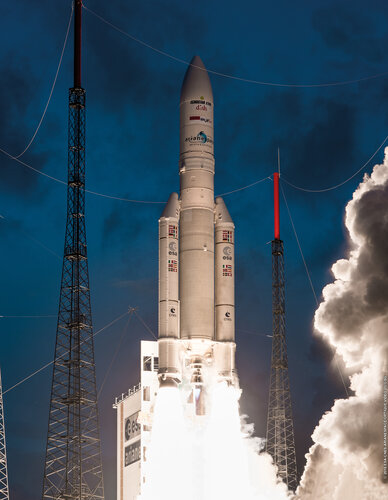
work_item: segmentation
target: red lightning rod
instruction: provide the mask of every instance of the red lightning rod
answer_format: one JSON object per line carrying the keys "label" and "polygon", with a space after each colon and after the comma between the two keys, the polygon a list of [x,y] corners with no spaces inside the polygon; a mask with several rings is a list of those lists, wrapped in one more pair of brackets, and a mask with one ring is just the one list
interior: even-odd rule
{"label": "red lightning rod", "polygon": [[74,88],[81,88],[81,41],[82,19],[82,0],[75,0],[75,9],[74,32]]}
{"label": "red lightning rod", "polygon": [[275,240],[280,240],[280,225],[279,204],[279,174],[280,173],[276,172],[273,174],[274,192],[274,236]]}

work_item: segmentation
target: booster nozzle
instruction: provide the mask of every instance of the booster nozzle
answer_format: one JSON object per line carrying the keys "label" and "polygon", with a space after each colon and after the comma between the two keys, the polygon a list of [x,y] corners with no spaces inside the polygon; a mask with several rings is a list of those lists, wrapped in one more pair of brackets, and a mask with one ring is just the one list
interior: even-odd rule
{"label": "booster nozzle", "polygon": [[177,388],[178,386],[179,381],[175,378],[172,377],[165,374],[159,374],[159,386],[160,388],[169,387]]}

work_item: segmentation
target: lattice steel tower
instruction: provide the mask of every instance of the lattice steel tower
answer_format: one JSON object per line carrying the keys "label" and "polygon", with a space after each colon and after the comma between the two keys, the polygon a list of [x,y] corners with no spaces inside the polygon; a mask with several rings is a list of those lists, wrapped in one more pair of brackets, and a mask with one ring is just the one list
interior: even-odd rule
{"label": "lattice steel tower", "polygon": [[297,486],[297,473],[291,399],[289,382],[285,330],[285,288],[284,265],[284,255],[283,242],[280,238],[279,209],[279,174],[274,172],[274,197],[275,219],[275,236],[272,242],[272,297],[273,331],[270,384],[267,423],[267,435],[266,450],[273,458],[274,462],[278,469],[278,475],[287,485],[290,490],[295,491]]}
{"label": "lattice steel tower", "polygon": [[42,499],[82,500],[95,500],[104,498],[103,476],[102,472],[94,356],[94,349],[89,283],[85,223],[85,91],[81,86],[81,22],[82,0],[75,0],[74,5],[75,16],[74,23],[74,87],[69,90],[68,168],[67,213],[64,253],[53,373]]}
{"label": "lattice steel tower", "polygon": [[7,469],[6,441],[5,436],[4,412],[3,397],[2,388],[1,371],[0,372],[0,500],[9,500],[8,474]]}

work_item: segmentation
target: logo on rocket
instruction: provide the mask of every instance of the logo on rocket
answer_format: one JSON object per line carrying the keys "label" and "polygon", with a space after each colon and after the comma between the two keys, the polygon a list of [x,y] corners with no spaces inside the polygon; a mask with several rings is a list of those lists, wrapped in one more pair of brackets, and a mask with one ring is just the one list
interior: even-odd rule
{"label": "logo on rocket", "polygon": [[206,143],[207,141],[207,137],[206,135],[202,130],[197,136],[202,143]]}
{"label": "logo on rocket", "polygon": [[196,136],[191,136],[186,138],[185,141],[191,143],[189,144],[200,143],[204,144],[208,143],[210,144],[213,142],[212,139],[205,134],[204,131],[200,131]]}
{"label": "logo on rocket", "polygon": [[176,252],[177,250],[177,243],[174,241],[173,241],[169,243],[169,250],[172,252]]}

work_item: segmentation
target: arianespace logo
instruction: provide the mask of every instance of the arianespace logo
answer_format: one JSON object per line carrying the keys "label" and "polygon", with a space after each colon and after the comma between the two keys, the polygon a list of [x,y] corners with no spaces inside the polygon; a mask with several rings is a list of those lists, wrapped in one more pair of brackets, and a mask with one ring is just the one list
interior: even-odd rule
{"label": "arianespace logo", "polygon": [[202,131],[200,131],[196,136],[192,136],[188,137],[185,138],[185,142],[187,142],[191,144],[212,144],[213,140]]}
{"label": "arianespace logo", "polygon": [[197,136],[197,140],[199,137],[200,142],[205,143],[208,141],[208,137],[206,135],[202,130]]}

